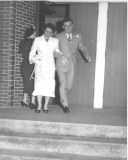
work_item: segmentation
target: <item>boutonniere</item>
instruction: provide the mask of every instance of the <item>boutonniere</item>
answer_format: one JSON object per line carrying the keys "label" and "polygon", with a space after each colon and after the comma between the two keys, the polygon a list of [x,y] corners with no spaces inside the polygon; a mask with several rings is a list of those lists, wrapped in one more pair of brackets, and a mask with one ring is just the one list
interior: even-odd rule
{"label": "boutonniere", "polygon": [[78,34],[74,35],[77,37],[75,38],[80,38],[80,35]]}

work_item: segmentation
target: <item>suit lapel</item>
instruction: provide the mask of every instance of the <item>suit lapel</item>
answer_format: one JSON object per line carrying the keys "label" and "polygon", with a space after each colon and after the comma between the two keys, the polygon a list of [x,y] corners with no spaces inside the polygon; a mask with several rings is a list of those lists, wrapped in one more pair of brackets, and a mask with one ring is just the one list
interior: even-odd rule
{"label": "suit lapel", "polygon": [[68,40],[67,36],[65,32],[64,31],[62,36],[65,43],[68,44],[69,43]]}
{"label": "suit lapel", "polygon": [[[71,47],[71,54],[72,52],[75,47],[76,43],[76,39],[75,34],[72,33]],[[62,32],[62,39],[63,43],[64,43],[70,47],[70,46],[67,36],[65,32]]]}
{"label": "suit lapel", "polygon": [[75,41],[76,39],[75,34],[72,33],[72,39],[71,48],[73,52],[73,49],[75,45]]}

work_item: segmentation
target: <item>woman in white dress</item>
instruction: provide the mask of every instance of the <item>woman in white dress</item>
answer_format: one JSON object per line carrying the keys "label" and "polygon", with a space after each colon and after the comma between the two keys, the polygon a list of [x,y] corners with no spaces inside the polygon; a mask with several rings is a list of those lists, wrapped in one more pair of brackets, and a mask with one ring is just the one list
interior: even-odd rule
{"label": "woman in white dress", "polygon": [[62,54],[59,50],[58,45],[58,41],[57,39],[52,37],[53,33],[54,33],[55,29],[54,25],[51,23],[47,23],[44,28],[44,33],[42,36],[38,37],[36,37],[33,43],[31,50],[29,54],[29,62],[35,64],[35,79],[34,90],[32,94],[33,96],[37,96],[38,107],[37,107],[35,111],[36,113],[40,113],[42,106],[42,97],[45,96],[45,100],[44,107],[43,109],[45,113],[48,113],[48,104],[50,97],[55,97],[55,64],[54,57],[55,57],[63,61],[66,61],[65,57]]}

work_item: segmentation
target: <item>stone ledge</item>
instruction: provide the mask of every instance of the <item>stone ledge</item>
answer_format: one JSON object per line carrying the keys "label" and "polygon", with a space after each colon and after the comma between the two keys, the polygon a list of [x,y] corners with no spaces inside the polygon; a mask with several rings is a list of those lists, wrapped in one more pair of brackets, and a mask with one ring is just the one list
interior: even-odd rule
{"label": "stone ledge", "polygon": [[110,126],[104,125],[86,124],[68,123],[49,122],[38,121],[20,120],[2,119],[0,119],[0,130],[3,131],[13,132],[30,133],[46,134],[57,135],[65,135],[76,136],[91,137],[110,138],[122,139],[126,139],[127,137],[127,127],[119,126]]}

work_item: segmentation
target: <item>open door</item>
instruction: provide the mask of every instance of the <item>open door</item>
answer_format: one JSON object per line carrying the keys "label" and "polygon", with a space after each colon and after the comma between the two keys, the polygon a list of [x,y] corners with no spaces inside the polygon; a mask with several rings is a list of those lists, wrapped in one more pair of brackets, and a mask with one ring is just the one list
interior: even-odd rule
{"label": "open door", "polygon": [[[44,24],[49,22],[54,24],[56,27],[56,32],[59,33],[63,30],[62,27],[62,20],[64,17],[68,17],[69,16],[70,8],[70,4],[68,3],[61,3],[47,2],[49,1],[45,2],[40,1],[38,2],[37,3],[37,13],[36,22],[37,36],[41,36],[43,33],[44,28]],[[59,83],[57,73],[55,75],[56,84],[55,91],[55,98],[51,98],[50,102],[48,103],[53,104],[58,104],[60,103],[59,92]]]}
{"label": "open door", "polygon": [[69,3],[61,3],[47,2],[49,1],[45,2],[40,1],[38,2],[37,3],[37,11],[36,22],[37,36],[41,36],[43,33],[44,28],[44,24],[49,22],[54,24],[55,26],[56,24],[56,29],[57,33],[61,32],[62,30],[62,24],[61,22],[64,17],[68,17],[69,15],[70,7]]}
{"label": "open door", "polygon": [[45,11],[46,3],[44,2],[39,1],[38,3],[37,1],[37,7],[36,5],[37,10],[36,17],[36,26],[37,36],[41,36],[43,32],[43,28],[45,23]]}

